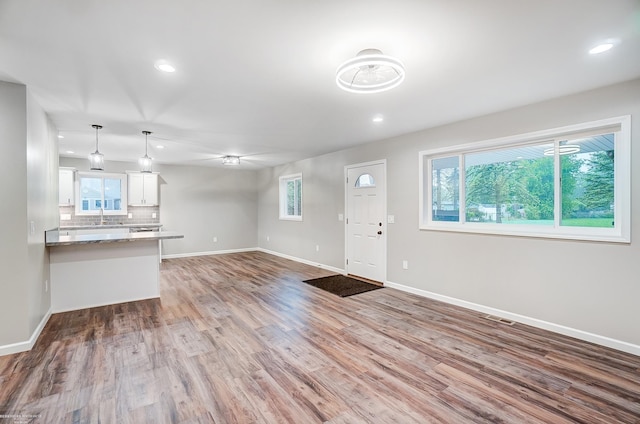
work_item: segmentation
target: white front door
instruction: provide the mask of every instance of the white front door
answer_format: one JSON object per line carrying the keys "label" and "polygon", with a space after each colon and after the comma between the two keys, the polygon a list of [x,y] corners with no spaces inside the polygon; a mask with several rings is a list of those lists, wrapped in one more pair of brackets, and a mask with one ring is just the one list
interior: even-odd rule
{"label": "white front door", "polygon": [[375,281],[384,282],[386,278],[386,224],[384,218],[386,214],[386,165],[384,161],[379,162],[348,166],[346,168],[347,177],[346,182],[347,186],[346,193],[347,200],[346,245],[347,256],[346,267],[348,273]]}

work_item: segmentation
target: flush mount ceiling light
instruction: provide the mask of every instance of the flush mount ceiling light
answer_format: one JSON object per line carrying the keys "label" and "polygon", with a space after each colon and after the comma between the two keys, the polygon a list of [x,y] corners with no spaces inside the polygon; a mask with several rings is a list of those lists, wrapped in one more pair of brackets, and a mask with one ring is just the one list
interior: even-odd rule
{"label": "flush mount ceiling light", "polygon": [[172,64],[165,60],[159,60],[154,63],[154,67],[158,70],[159,70],[163,72],[171,73],[175,72],[175,68]]}
{"label": "flush mount ceiling light", "polygon": [[380,123],[384,121],[384,117],[381,115],[376,115],[372,118],[372,122],[376,123]]}
{"label": "flush mount ceiling light", "polygon": [[[580,146],[575,144],[566,144],[566,140],[558,144],[557,149],[558,155],[565,155],[577,153],[581,150]],[[545,149],[542,153],[546,156],[554,156],[556,150],[556,146]]]}
{"label": "flush mount ceiling light", "polygon": [[93,170],[104,170],[104,155],[99,152],[98,145],[98,132],[103,126],[95,124],[91,126],[96,130],[96,148],[95,152],[89,155],[90,169]]}
{"label": "flush mount ceiling light", "polygon": [[149,131],[141,131],[145,136],[145,155],[139,159],[140,172],[145,173],[152,173],[152,159],[148,155],[148,135],[152,133]]}
{"label": "flush mount ceiling light", "polygon": [[342,89],[349,92],[358,93],[377,93],[391,89],[401,84],[405,77],[405,70],[403,64],[397,59],[384,55],[379,49],[366,49],[359,52],[356,57],[345,62],[338,69],[336,75],[336,83]]}
{"label": "flush mount ceiling light", "polygon": [[238,156],[224,156],[222,159],[223,166],[224,165],[239,165],[240,163],[240,157]]}

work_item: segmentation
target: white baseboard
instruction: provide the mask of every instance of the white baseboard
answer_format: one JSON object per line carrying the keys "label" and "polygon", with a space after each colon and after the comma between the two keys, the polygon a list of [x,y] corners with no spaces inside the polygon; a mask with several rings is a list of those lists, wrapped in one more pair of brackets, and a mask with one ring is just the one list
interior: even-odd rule
{"label": "white baseboard", "polygon": [[346,272],[345,270],[331,266],[311,261],[293,256],[262,248],[257,248],[253,250],[256,250],[265,253],[280,257],[302,263],[312,266],[317,267],[335,272],[341,274],[345,274]]}
{"label": "white baseboard", "polygon": [[174,254],[162,255],[162,259],[170,259],[191,257],[202,256],[216,255],[234,253],[248,252],[260,250],[254,247],[252,248],[244,248],[236,249],[220,250],[212,251],[196,252],[188,253]]}
{"label": "white baseboard", "polygon": [[385,286],[432,299],[484,313],[504,318],[534,327],[539,328],[611,348],[628,353],[640,356],[640,346],[603,336],[545,321],[478,304],[447,296],[387,281]]}
{"label": "white baseboard", "polygon": [[329,270],[341,274],[345,274],[345,270],[327,265],[311,261],[297,257],[258,247],[254,247],[252,248],[246,248],[223,250],[199,252],[176,254],[163,255],[161,259],[170,259],[191,257],[237,253],[257,251],[269,254],[320,268]]}
{"label": "white baseboard", "polygon": [[12,354],[27,351],[32,349],[45,326],[52,314],[52,310],[49,309],[36,328],[31,336],[27,341],[10,344],[8,345],[0,346],[0,356]]}

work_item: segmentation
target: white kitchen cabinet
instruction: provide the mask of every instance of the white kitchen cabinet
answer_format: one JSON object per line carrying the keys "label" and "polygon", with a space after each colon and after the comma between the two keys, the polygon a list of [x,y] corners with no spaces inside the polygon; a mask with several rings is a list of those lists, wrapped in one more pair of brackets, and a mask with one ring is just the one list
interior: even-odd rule
{"label": "white kitchen cabinet", "polygon": [[59,206],[65,206],[74,205],[75,203],[74,187],[75,179],[75,169],[71,168],[59,168]]}
{"label": "white kitchen cabinet", "polygon": [[128,205],[135,206],[158,206],[158,173],[139,173],[131,172],[127,174],[128,176]]}

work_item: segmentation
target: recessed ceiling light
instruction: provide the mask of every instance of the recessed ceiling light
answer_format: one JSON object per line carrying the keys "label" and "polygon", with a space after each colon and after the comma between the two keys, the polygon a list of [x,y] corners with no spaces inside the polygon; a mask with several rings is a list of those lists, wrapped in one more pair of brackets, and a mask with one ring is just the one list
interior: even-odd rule
{"label": "recessed ceiling light", "polygon": [[66,153],[69,154],[74,154],[75,152],[71,150],[67,150]]}
{"label": "recessed ceiling light", "polygon": [[372,120],[375,123],[380,123],[384,121],[384,117],[381,115],[377,115],[373,117]]}
{"label": "recessed ceiling light", "polygon": [[60,134],[57,136],[59,139],[63,139],[64,137],[64,136]]}
{"label": "recessed ceiling light", "polygon": [[156,148],[159,149],[163,149],[166,147],[162,145],[157,145]]}
{"label": "recessed ceiling light", "polygon": [[620,40],[616,38],[608,38],[610,39],[603,40],[598,44],[593,47],[589,50],[589,54],[594,55],[602,53],[607,51],[611,49],[621,42],[620,41]]}
{"label": "recessed ceiling light", "polygon": [[161,71],[169,73],[175,72],[175,67],[167,61],[165,60],[159,60],[154,63],[155,68]]}
{"label": "recessed ceiling light", "polygon": [[593,54],[591,55],[602,53],[607,51],[611,49],[614,45],[613,43],[604,43],[598,45],[594,47],[589,50],[589,54]]}

